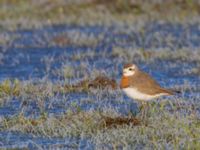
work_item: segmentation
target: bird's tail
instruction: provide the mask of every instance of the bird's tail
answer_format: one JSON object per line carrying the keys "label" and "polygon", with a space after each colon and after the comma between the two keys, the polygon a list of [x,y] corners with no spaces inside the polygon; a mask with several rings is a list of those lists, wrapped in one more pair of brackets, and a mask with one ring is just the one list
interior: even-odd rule
{"label": "bird's tail", "polygon": [[172,91],[176,94],[180,94],[181,92],[182,91],[172,89]]}
{"label": "bird's tail", "polygon": [[166,89],[167,93],[171,94],[169,95],[174,95],[179,94],[182,92],[174,89]]}
{"label": "bird's tail", "polygon": [[166,93],[170,95],[175,95],[181,93],[180,91],[172,89],[164,89],[162,88],[163,93]]}

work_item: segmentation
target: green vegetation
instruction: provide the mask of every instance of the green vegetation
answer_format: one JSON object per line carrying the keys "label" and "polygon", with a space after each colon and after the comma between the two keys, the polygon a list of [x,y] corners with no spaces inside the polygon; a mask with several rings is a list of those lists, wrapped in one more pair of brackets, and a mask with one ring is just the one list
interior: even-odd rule
{"label": "green vegetation", "polygon": [[19,28],[26,28],[39,27],[44,25],[61,24],[65,23],[78,24],[104,24],[121,23],[136,22],[141,21],[141,17],[143,22],[147,21],[156,20],[179,21],[185,21],[189,18],[193,20],[199,16],[200,5],[197,1],[193,0],[175,0],[165,1],[163,0],[159,2],[153,0],[149,3],[148,1],[143,0],[139,1],[123,0],[112,0],[108,1],[102,0],[92,0],[85,2],[84,0],[80,0],[75,2],[72,0],[68,1],[62,0],[56,0],[54,1],[48,0],[30,1],[24,0],[0,0],[0,14],[1,26],[4,28],[14,29]]}
{"label": "green vegetation", "polygon": [[[200,146],[199,142],[200,134],[200,120],[197,116],[196,108],[178,99],[177,101],[173,102],[166,100],[161,101],[160,104],[156,102],[151,103],[149,113],[149,117],[147,125],[141,124],[131,125],[124,124],[124,125],[117,121],[113,123],[115,126],[114,128],[108,124],[105,124],[105,120],[104,116],[115,118],[120,116],[116,116],[117,112],[109,113],[104,113],[103,115],[97,111],[93,111],[85,112],[77,108],[76,111],[69,111],[65,114],[58,117],[48,117],[46,114],[42,113],[38,119],[29,119],[20,114],[14,117],[10,118],[6,118],[1,121],[1,130],[18,131],[25,133],[33,134],[38,136],[53,137],[59,137],[74,136],[79,137],[84,135],[86,137],[90,137],[97,147],[101,147],[105,144],[114,147],[122,146],[124,147],[128,146],[133,148],[141,145],[158,149],[166,147],[170,147],[174,149],[179,149],[183,148],[190,149],[198,149]],[[114,109],[109,111],[115,111]],[[187,112],[184,115],[183,112]]]}

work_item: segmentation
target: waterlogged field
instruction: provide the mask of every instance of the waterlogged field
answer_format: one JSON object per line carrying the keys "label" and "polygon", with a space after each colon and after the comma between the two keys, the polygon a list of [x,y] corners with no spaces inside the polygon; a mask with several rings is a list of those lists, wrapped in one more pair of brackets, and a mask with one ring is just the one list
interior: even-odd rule
{"label": "waterlogged field", "polygon": [[[200,149],[200,48],[200,24],[184,24],[161,22],[150,22],[145,24],[113,25],[107,26],[99,25],[95,26],[89,25],[68,25],[47,26],[36,29],[9,31],[3,31],[0,35],[0,82],[0,148],[5,149],[19,148],[32,149],[141,149],[145,148],[154,149]],[[163,97],[149,103],[150,106],[147,124],[143,124],[132,116],[138,116],[138,106],[136,102],[128,98],[118,87],[122,73],[122,68],[125,63],[135,63],[144,71],[152,75],[162,86],[181,91],[181,94],[171,97]]]}

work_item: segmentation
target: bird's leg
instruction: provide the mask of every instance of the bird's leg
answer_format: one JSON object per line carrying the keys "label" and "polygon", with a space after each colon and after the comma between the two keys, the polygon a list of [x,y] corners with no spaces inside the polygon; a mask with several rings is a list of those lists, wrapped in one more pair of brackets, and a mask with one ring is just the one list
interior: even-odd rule
{"label": "bird's leg", "polygon": [[144,102],[142,102],[143,109],[142,112],[142,120],[143,120],[147,117],[145,116],[146,114],[146,103]]}
{"label": "bird's leg", "polygon": [[145,107],[145,102],[141,102],[140,105],[139,109],[139,113],[143,113],[143,111]]}
{"label": "bird's leg", "polygon": [[147,113],[148,109],[147,102],[142,102],[142,107],[141,105],[142,109],[141,112],[142,110],[141,114],[142,112],[141,117],[141,118],[145,123],[147,118]]}
{"label": "bird's leg", "polygon": [[145,102],[145,114],[144,123],[146,127],[148,124],[149,110],[149,103],[147,102]]}

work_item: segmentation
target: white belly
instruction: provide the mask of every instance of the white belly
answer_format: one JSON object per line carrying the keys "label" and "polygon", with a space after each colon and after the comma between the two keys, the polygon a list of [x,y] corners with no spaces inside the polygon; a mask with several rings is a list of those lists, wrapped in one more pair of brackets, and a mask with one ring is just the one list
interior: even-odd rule
{"label": "white belly", "polygon": [[158,97],[164,95],[168,95],[166,93],[162,93],[154,95],[150,95],[143,93],[139,91],[135,88],[124,88],[123,91],[131,98],[137,100],[143,101],[147,101]]}

